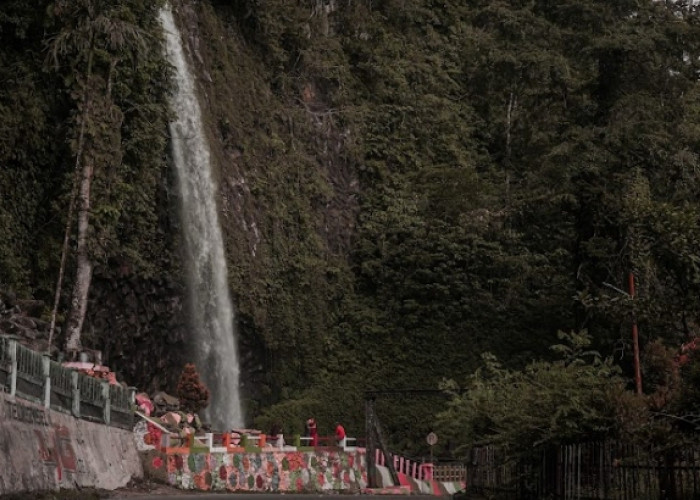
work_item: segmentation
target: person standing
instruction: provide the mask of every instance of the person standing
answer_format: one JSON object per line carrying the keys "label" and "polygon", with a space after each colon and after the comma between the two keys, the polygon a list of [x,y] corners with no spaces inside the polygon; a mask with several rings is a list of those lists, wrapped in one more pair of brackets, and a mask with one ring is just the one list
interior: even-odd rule
{"label": "person standing", "polygon": [[344,427],[337,421],[335,424],[335,436],[336,442],[339,447],[345,448],[346,444],[346,435]]}
{"label": "person standing", "polygon": [[314,447],[318,447],[318,434],[316,420],[312,417],[307,420],[307,424],[308,434],[310,438],[310,446]]}
{"label": "person standing", "polygon": [[271,427],[270,434],[269,432],[268,439],[271,446],[281,449],[285,448],[284,447],[284,440],[282,426],[278,422],[274,422]]}

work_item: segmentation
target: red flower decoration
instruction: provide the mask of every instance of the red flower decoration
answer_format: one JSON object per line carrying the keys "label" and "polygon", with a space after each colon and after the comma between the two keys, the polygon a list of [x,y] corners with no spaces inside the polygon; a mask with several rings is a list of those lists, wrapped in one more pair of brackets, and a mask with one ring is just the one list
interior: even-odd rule
{"label": "red flower decoration", "polygon": [[151,423],[148,423],[147,426],[148,432],[147,436],[144,436],[144,443],[149,444],[159,447],[161,442],[162,431]]}
{"label": "red flower decoration", "polygon": [[163,461],[161,457],[159,457],[157,456],[153,458],[152,465],[155,469],[160,469],[163,465]]}
{"label": "red flower decoration", "polygon": [[193,478],[194,483],[197,489],[202,490],[208,490],[208,486],[206,482],[205,474],[201,474],[197,475],[194,475]]}

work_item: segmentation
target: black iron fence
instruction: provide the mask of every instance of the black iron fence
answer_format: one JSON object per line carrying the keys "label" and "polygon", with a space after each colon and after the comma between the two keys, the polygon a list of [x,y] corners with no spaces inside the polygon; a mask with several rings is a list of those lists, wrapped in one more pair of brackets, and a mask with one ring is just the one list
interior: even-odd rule
{"label": "black iron fence", "polygon": [[700,447],[652,448],[607,441],[581,443],[538,449],[527,455],[514,458],[502,449],[490,446],[472,449],[467,464],[467,487],[469,492],[493,498],[525,500],[533,499],[596,500],[608,499],[613,500],[671,500],[700,499]]}
{"label": "black iron fence", "polygon": [[442,463],[440,462],[434,463],[432,471],[432,479],[441,482],[464,482],[466,475],[466,468],[463,463],[451,461],[452,462]]}
{"label": "black iron fence", "polygon": [[110,384],[109,383],[64,367],[38,352],[32,351],[7,336],[0,336],[0,391],[40,404],[45,407],[72,414],[77,417],[129,429],[133,428],[134,420],[133,404],[134,398],[134,389]]}

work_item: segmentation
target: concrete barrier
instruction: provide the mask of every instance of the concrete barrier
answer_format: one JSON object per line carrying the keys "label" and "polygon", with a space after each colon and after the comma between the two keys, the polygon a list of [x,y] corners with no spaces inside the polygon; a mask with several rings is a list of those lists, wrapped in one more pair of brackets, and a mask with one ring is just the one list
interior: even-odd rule
{"label": "concrete barrier", "polygon": [[61,364],[51,360],[46,355],[29,349],[7,335],[0,335],[0,389],[4,389],[11,396],[41,404],[46,408],[62,411],[95,422],[101,422],[129,430],[134,426],[133,404],[136,388],[127,388],[117,384],[114,374],[106,367],[90,363],[77,362]]}
{"label": "concrete barrier", "polygon": [[[465,487],[465,481],[439,481],[432,479],[419,479],[412,477],[398,471],[399,485],[394,485],[387,466],[375,465],[377,474],[376,475],[377,489],[364,491],[367,493],[374,494],[384,490],[393,494],[405,493],[426,495],[445,496],[450,496],[459,490]],[[397,488],[405,490],[403,491],[396,491]]]}
{"label": "concrete barrier", "polygon": [[75,418],[69,415],[0,392],[0,495],[34,491],[81,488],[94,488],[110,490],[125,486],[131,479],[143,477],[143,470],[131,431],[116,428]]}
{"label": "concrete barrier", "polygon": [[256,452],[212,453],[207,450],[196,452],[191,449],[161,451],[154,449],[141,452],[146,475],[152,479],[181,489],[207,491],[297,493],[360,493],[367,484],[365,452],[362,448],[351,452],[334,449],[317,448],[314,452],[272,450]]}

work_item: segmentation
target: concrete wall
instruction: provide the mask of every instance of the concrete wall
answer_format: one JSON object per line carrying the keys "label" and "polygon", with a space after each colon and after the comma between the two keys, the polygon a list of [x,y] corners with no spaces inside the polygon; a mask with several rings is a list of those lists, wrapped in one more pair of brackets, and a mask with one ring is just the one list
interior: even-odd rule
{"label": "concrete wall", "polygon": [[271,451],[231,453],[168,453],[157,450],[142,451],[144,468],[150,477],[180,488],[208,491],[291,492],[360,492],[367,484],[366,462],[364,450],[349,451],[316,449],[315,451]]}
{"label": "concrete wall", "polygon": [[90,487],[111,490],[124,486],[133,478],[143,477],[143,471],[132,432],[79,419],[8,395],[0,391],[0,495],[30,491],[53,490],[64,488]]}

